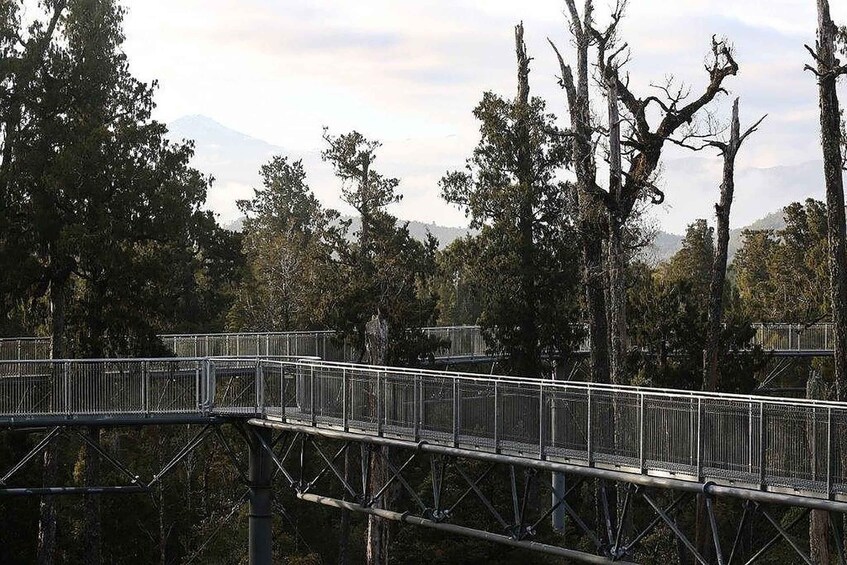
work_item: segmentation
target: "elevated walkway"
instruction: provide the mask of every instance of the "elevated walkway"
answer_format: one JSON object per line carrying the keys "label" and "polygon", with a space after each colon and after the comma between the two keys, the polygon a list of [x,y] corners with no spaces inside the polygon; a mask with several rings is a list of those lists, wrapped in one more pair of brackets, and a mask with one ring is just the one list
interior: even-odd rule
{"label": "elevated walkway", "polygon": [[686,489],[842,511],[847,510],[847,475],[842,465],[841,440],[847,433],[847,405],[838,403],[592,384],[348,364],[309,359],[296,360],[249,358],[122,359],[0,362],[0,426],[10,428],[62,425],[90,425],[115,426],[218,421],[228,419],[249,420],[252,424],[366,442],[396,442],[419,448],[552,470],[624,480],[633,483]]}

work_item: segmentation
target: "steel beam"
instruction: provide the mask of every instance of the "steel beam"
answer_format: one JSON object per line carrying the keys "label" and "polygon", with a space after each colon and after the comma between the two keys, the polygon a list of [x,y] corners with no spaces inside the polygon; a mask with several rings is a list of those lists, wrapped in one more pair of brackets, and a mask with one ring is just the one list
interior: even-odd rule
{"label": "steel beam", "polygon": [[[340,509],[374,515],[382,518],[426,527],[454,534],[467,536],[557,556],[584,563],[605,564],[613,563],[608,558],[565,548],[531,541],[514,539],[508,536],[446,523],[441,523],[412,515],[364,506],[350,502],[307,493],[301,493],[296,496],[302,500]],[[614,561],[622,565],[633,565],[632,563],[624,561]]]}
{"label": "steel beam", "polygon": [[643,486],[676,490],[692,493],[701,493],[714,496],[725,496],[766,503],[789,505],[805,508],[825,510],[843,513],[847,511],[847,502],[738,487],[717,485],[711,482],[701,482],[607,469],[594,466],[590,467],[547,460],[541,460],[452,447],[424,442],[418,442],[346,432],[331,429],[314,427],[258,418],[251,418],[247,422],[253,426],[293,431],[317,436],[412,449],[418,449],[422,451],[504,464],[509,464],[577,475],[623,482]]}

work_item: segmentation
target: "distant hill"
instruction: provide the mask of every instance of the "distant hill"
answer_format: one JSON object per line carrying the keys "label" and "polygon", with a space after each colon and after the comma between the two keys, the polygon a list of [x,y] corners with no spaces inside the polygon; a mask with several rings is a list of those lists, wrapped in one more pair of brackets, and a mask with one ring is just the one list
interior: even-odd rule
{"label": "distant hill", "polygon": [[[343,210],[332,168],[321,160],[319,151],[306,151],[293,154],[285,149],[229,128],[206,116],[194,115],[180,118],[168,124],[171,140],[190,139],[195,141],[195,155],[191,164],[205,173],[214,175],[216,180],[208,194],[207,207],[219,214],[220,220],[231,229],[240,231],[241,221],[234,201],[253,197],[253,187],[260,186],[259,167],[274,155],[280,154],[302,159],[309,176],[309,184],[318,198],[328,206]],[[779,229],[784,226],[781,208],[791,202],[802,201],[808,197],[823,198],[822,166],[818,160],[793,165],[764,168],[747,167],[738,169],[736,180],[736,200],[733,206],[733,218],[744,227],[731,230],[729,248],[730,261],[740,246],[742,229]],[[669,212],[661,223],[676,226],[683,225],[691,219],[692,211],[711,220],[720,172],[720,160],[693,157],[668,160],[664,165],[664,183],[667,189]],[[440,226],[436,215],[431,222],[412,221],[408,227],[415,237],[423,239],[427,230],[437,237],[442,247],[470,232],[465,228]],[[682,235],[660,231],[651,246],[642,255],[653,263],[666,260],[681,248]],[[426,192],[415,193],[407,195],[411,203],[439,197]],[[778,210],[753,222],[761,210],[763,203]]]}
{"label": "distant hill", "polygon": [[[439,248],[443,249],[454,241],[472,233],[472,230],[465,228],[442,226],[433,223],[427,223],[416,221],[410,221],[408,224],[410,235],[414,238],[420,241],[425,241],[427,232],[435,236],[439,243]],[[243,224],[243,218],[239,218],[234,221],[224,225],[225,228],[234,231],[241,231]],[[358,217],[342,216],[343,220],[352,220],[350,233],[354,233],[360,229],[360,220]]]}
{"label": "distant hill", "polygon": [[[730,263],[742,244],[742,231],[747,230],[763,230],[768,229],[779,230],[785,227],[785,222],[782,210],[771,213],[743,227],[730,230],[730,236],[728,248],[728,255]],[[659,231],[653,242],[644,253],[645,257],[652,262],[660,262],[665,261],[674,255],[682,247],[683,236],[675,234]]]}

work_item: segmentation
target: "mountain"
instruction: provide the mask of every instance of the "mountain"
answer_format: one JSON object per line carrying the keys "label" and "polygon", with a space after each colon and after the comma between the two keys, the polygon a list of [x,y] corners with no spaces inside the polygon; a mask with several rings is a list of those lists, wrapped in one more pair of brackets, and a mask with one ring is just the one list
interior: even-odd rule
{"label": "mountain", "polygon": [[[284,148],[236,131],[206,116],[192,114],[169,123],[169,137],[174,140],[190,139],[195,141],[195,154],[192,165],[215,178],[207,199],[207,207],[217,213],[222,224],[240,230],[240,216],[235,203],[237,199],[250,199],[253,195],[253,188],[261,185],[259,169],[273,155],[280,154],[302,159],[310,187],[325,205],[350,214],[350,209],[340,202],[338,184],[331,167],[323,162],[318,150],[293,153]],[[790,203],[812,197],[823,198],[822,166],[818,160],[796,164],[766,168],[738,167],[736,174],[736,193],[732,212],[733,224],[743,226],[731,230],[729,249],[730,260],[739,247],[743,228],[778,229],[784,225],[781,209]],[[666,190],[666,204],[652,215],[667,230],[658,232],[653,243],[642,255],[652,262],[666,260],[681,247],[682,236],[672,232],[682,232],[687,224],[699,217],[713,218],[713,209],[720,177],[720,160],[689,156],[664,162],[660,185]],[[391,173],[403,178],[406,197],[397,215],[425,219],[409,223],[410,232],[422,239],[428,229],[444,246],[469,232],[466,228],[441,226],[447,216],[437,211],[445,209],[434,205],[438,175],[424,169],[429,166],[413,148],[396,141],[385,143],[385,166],[396,168]],[[452,139],[431,140],[449,154],[459,150]],[[760,218],[763,206],[776,211]]]}
{"label": "mountain", "polygon": [[[203,173],[212,175],[214,180],[207,197],[207,207],[219,215],[222,224],[237,222],[239,215],[235,200],[253,198],[253,187],[261,186],[260,167],[275,155],[292,155],[286,149],[252,137],[227,127],[206,116],[200,115],[183,116],[168,124],[169,131],[168,135],[171,140],[194,140],[195,154],[191,164]],[[319,152],[314,151],[298,155],[309,173],[309,182],[318,197],[325,201],[327,196],[320,187],[335,186],[331,168],[321,161]]]}
{"label": "mountain", "polygon": [[[420,241],[425,241],[427,233],[431,233],[439,241],[439,249],[443,249],[456,240],[473,233],[473,231],[467,228],[451,227],[438,225],[434,222],[430,223],[426,223],[417,221],[408,221],[408,228],[411,236]],[[351,226],[349,234],[351,235],[360,229],[361,223],[359,217],[346,216],[342,216],[341,220],[351,220]],[[243,216],[229,223],[224,225],[225,228],[234,231],[240,231],[243,226]]]}
{"label": "mountain", "polygon": [[[771,213],[742,227],[731,229],[728,247],[728,257],[730,263],[742,244],[742,231],[747,230],[764,230],[768,229],[779,230],[785,227],[785,222],[782,210]],[[682,248],[683,235],[659,231],[651,244],[643,254],[644,258],[649,262],[655,263],[665,261]]]}

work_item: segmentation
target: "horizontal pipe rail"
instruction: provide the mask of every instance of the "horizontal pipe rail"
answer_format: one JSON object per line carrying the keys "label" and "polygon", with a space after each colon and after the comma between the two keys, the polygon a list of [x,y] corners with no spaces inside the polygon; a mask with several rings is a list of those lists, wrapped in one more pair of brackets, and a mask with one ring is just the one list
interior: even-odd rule
{"label": "horizontal pipe rail", "polygon": [[[385,519],[422,526],[453,534],[457,534],[516,547],[566,558],[575,561],[585,563],[604,564],[613,563],[610,559],[592,554],[528,540],[517,540],[508,536],[453,524],[437,522],[405,513],[401,513],[362,505],[329,497],[305,493],[298,493],[297,498],[305,501],[339,509],[373,515]],[[617,560],[613,562],[625,565],[633,565],[631,562]]]}

